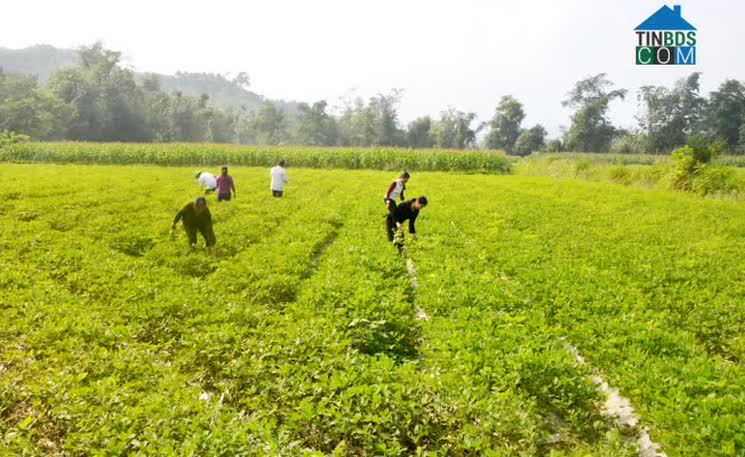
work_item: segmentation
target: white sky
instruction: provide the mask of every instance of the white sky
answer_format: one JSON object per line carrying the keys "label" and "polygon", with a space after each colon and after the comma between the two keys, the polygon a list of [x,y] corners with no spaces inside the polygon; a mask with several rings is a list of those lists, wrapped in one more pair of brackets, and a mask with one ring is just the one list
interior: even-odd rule
{"label": "white sky", "polygon": [[438,115],[447,105],[478,113],[480,121],[490,119],[501,95],[512,94],[524,103],[527,116],[524,125],[543,124],[552,136],[559,134],[559,125],[569,126],[569,112],[559,104],[576,80],[604,71],[617,86],[631,90],[627,101],[612,104],[611,116],[620,126],[635,127],[636,89],[646,84],[667,85],[693,71],[703,71],[702,86],[706,94],[727,78],[745,80],[745,39],[741,29],[745,19],[745,2],[738,0],[681,0],[682,15],[698,29],[698,66],[635,66],[634,61],[635,36],[633,29],[665,3],[654,1],[526,0],[392,1],[316,0],[232,1],[164,1],[6,0],[2,6],[3,23],[0,33],[0,47],[19,48],[42,43],[70,49],[99,40],[107,47],[123,52],[126,63],[137,70],[172,74],[178,71],[225,73],[249,72],[253,90],[268,97],[311,101],[326,99],[334,106],[341,95],[354,88],[364,98],[399,87],[405,90],[399,116],[404,123],[420,115]]}

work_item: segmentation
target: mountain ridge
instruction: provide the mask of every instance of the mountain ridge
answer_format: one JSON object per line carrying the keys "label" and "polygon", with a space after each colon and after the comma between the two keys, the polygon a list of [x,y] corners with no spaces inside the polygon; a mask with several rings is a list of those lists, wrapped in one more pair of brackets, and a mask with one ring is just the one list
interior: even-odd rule
{"label": "mountain ridge", "polygon": [[[297,101],[271,100],[248,89],[248,84],[229,79],[224,75],[213,73],[178,72],[173,75],[135,71],[135,77],[139,84],[146,78],[157,77],[161,88],[164,92],[173,93],[180,92],[184,94],[197,97],[206,94],[214,104],[239,110],[255,111],[261,108],[265,101],[269,101],[285,111],[296,111]],[[40,87],[46,85],[53,73],[59,69],[79,66],[78,51],[71,49],[59,48],[46,44],[38,44],[20,49],[0,48],[0,69],[9,73],[20,73],[37,75]]]}

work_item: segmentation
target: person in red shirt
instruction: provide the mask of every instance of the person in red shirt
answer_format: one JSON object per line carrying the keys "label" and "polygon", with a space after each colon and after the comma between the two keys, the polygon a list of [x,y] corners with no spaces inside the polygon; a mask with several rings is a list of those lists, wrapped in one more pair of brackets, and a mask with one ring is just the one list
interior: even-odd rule
{"label": "person in red shirt", "polygon": [[216,179],[217,185],[217,200],[218,202],[223,200],[228,201],[236,196],[236,191],[234,183],[232,176],[228,175],[228,167],[222,167],[221,171],[221,175]]}
{"label": "person in red shirt", "polygon": [[384,200],[389,213],[393,211],[396,207],[396,200],[400,197],[401,202],[405,201],[404,192],[406,188],[406,184],[410,177],[408,172],[404,171],[399,178],[393,181],[389,187],[385,195]]}

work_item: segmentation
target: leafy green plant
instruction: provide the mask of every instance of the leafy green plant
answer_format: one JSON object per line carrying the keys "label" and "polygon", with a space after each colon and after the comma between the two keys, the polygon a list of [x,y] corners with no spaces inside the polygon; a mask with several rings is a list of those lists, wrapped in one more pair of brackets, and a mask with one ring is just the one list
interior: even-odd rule
{"label": "leafy green plant", "polygon": [[0,148],[11,145],[19,143],[26,143],[30,141],[30,136],[23,134],[19,134],[9,131],[5,130],[5,131],[0,132]]}
{"label": "leafy green plant", "polygon": [[[0,211],[0,286],[3,290],[0,326],[0,450],[9,455],[84,454],[145,455],[565,455],[632,456],[638,453],[627,432],[600,414],[604,400],[590,377],[600,375],[630,399],[643,425],[669,456],[739,455],[745,448],[741,425],[745,416],[743,287],[740,281],[745,212],[738,202],[698,199],[676,192],[652,192],[582,181],[478,174],[417,173],[409,190],[432,198],[417,222],[419,240],[409,239],[403,259],[386,239],[380,190],[391,180],[389,171],[294,169],[284,199],[268,198],[266,168],[230,167],[240,194],[234,201],[218,203],[209,195],[218,241],[218,258],[190,247],[180,230],[171,239],[168,228],[175,212],[198,193],[189,167],[1,164],[0,176],[13,194]],[[587,365],[578,364],[564,346],[568,339],[586,356]],[[409,257],[417,268],[417,288],[406,270]],[[35,186],[22,186],[32,172]],[[624,165],[635,180],[635,165]]]}

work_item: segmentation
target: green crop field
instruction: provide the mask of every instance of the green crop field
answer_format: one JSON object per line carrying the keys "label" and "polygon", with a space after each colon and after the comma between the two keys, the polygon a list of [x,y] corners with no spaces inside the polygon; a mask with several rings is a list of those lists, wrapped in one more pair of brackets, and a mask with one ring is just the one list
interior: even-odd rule
{"label": "green crop field", "polygon": [[[745,205],[736,201],[707,200],[683,193],[642,190],[616,185],[537,177],[414,171],[406,196],[426,195],[430,201],[417,222],[419,240],[408,243],[402,258],[385,239],[382,194],[394,175],[391,171],[288,169],[290,182],[283,200],[269,197],[267,168],[231,167],[238,198],[226,203],[209,202],[215,223],[218,258],[189,247],[181,229],[172,239],[169,227],[177,210],[197,194],[193,168],[144,165],[0,164],[0,455],[371,455],[637,456],[636,433],[643,428],[668,456],[745,456]],[[605,399],[591,377],[600,376],[631,402],[641,423],[634,429],[620,428],[602,412]],[[566,347],[575,346],[587,361],[580,364]],[[44,160],[19,154],[7,160]]]}

